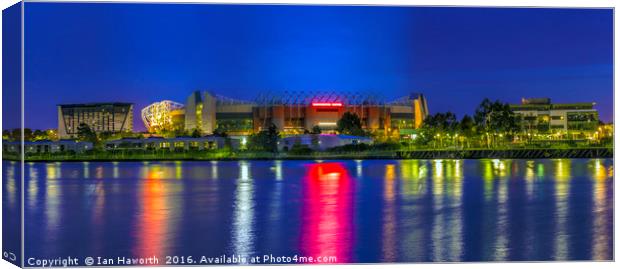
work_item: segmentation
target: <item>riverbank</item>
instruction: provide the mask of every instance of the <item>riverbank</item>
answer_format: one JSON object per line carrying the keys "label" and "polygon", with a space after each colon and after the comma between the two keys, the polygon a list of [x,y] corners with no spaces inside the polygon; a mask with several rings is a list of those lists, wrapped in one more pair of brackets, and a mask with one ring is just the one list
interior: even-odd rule
{"label": "riverbank", "polygon": [[[66,162],[77,161],[155,161],[192,160],[201,161],[220,160],[224,161],[229,160],[298,160],[321,159],[327,160],[332,159],[483,159],[487,158],[510,159],[574,158],[613,158],[613,148],[601,147],[593,147],[591,148],[549,149],[477,149],[455,150],[431,150],[427,149],[419,150],[364,151],[360,152],[313,152],[306,154],[298,154],[284,153],[232,151],[198,152],[153,152],[149,153],[139,152],[102,152],[78,154],[31,154],[26,157],[26,161],[35,162],[41,162],[62,161]],[[17,156],[11,156],[3,155],[3,159],[18,161]]]}

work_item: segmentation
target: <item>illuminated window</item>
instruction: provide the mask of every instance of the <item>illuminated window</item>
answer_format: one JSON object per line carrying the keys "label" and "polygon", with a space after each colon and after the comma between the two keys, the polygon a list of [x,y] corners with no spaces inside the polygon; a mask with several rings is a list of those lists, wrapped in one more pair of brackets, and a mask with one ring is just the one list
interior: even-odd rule
{"label": "illuminated window", "polygon": [[174,143],[174,147],[176,148],[180,147],[184,147],[185,146],[185,142],[179,141],[175,142]]}

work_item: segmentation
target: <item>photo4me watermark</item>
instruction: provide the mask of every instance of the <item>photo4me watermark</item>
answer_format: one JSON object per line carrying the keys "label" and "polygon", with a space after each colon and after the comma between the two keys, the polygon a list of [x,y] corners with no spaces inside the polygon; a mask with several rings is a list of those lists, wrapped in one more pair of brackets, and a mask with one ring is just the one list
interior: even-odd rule
{"label": "photo4me watermark", "polygon": [[249,255],[251,256],[237,255],[204,256],[167,256],[161,257],[157,256],[139,257],[118,256],[116,257],[91,256],[82,258],[72,257],[73,256],[50,258],[37,258],[31,257],[26,259],[26,266],[33,267],[58,267],[81,266],[118,266],[141,265],[198,265],[229,264],[296,264],[319,263],[338,263],[337,256],[310,256],[294,255],[290,256],[282,255],[264,254],[266,255]]}

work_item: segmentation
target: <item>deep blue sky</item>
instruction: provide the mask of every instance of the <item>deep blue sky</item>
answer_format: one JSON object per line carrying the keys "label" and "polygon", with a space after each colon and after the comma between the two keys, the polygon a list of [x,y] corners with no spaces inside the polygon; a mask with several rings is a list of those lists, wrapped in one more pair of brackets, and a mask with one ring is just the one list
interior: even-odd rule
{"label": "deep blue sky", "polygon": [[611,121],[613,116],[613,58],[612,35],[613,15],[611,9],[523,9],[300,6],[125,4],[72,4],[26,3],[26,30],[26,125],[33,128],[56,128],[56,103],[122,101],[136,103],[135,125],[139,131],[144,129],[139,117],[139,109],[152,102],[167,99],[183,102],[193,89],[208,90],[235,98],[254,99],[258,91],[321,90],[380,92],[389,100],[414,92],[426,94],[431,113],[453,111],[458,115],[471,114],[484,96],[516,104],[523,97],[550,97],[555,102],[596,102],[603,121]]}

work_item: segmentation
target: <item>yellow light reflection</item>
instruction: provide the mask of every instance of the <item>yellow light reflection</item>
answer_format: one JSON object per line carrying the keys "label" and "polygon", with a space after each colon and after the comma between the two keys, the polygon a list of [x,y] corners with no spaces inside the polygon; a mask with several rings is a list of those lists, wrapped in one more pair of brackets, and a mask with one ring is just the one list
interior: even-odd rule
{"label": "yellow light reflection", "polygon": [[175,161],[175,179],[179,180],[183,178],[182,163],[181,161]]}
{"label": "yellow light reflection", "polygon": [[[609,259],[608,252],[612,247],[609,242],[609,235],[612,233],[608,227],[608,220],[612,211],[612,204],[607,204],[607,179],[609,174],[602,160],[596,159],[591,161],[592,172],[594,181],[592,190],[594,203],[593,213],[594,217],[592,228],[592,260],[604,260]],[[613,175],[609,176],[611,179]]]}
{"label": "yellow light reflection", "polygon": [[556,225],[556,235],[554,238],[555,252],[554,256],[556,260],[566,260],[568,257],[568,239],[567,228],[568,206],[568,199],[570,192],[570,186],[569,182],[571,178],[571,159],[557,159],[553,160],[554,166],[555,192],[556,214],[557,218]]}
{"label": "yellow light reflection", "polygon": [[394,184],[395,174],[395,164],[389,164],[385,166],[384,187],[384,199],[383,222],[382,231],[383,235],[382,239],[382,262],[391,262],[395,261],[397,253],[396,248],[396,228],[395,201],[395,188]]}
{"label": "yellow light reflection", "polygon": [[424,186],[427,174],[426,161],[416,160],[401,160],[399,165],[400,169],[400,177],[402,181],[402,186],[401,195],[405,198],[412,195],[419,195],[424,193],[426,189]]}
{"label": "yellow light reflection", "polygon": [[532,160],[527,160],[526,163],[525,174],[526,190],[528,198],[528,199],[532,199],[534,190],[534,181],[536,176],[535,173],[535,162]]}
{"label": "yellow light reflection", "polygon": [[444,180],[443,173],[443,160],[434,160],[433,163],[433,170],[432,174],[433,186],[433,193],[436,197],[440,197],[443,193],[443,189],[444,185],[442,184],[443,178]]}
{"label": "yellow light reflection", "polygon": [[[29,166],[29,171],[28,190],[27,194],[29,203],[28,203],[30,208],[36,208],[38,201],[38,196],[39,186],[38,188],[39,176],[38,169],[34,166]],[[49,176],[50,172],[50,165],[55,167],[55,165],[47,163],[46,167],[47,171],[46,172]],[[8,189],[8,194],[12,196],[12,191]],[[8,179],[11,180],[12,175],[7,175]],[[10,203],[12,199],[9,199]],[[55,170],[54,173],[55,176]]]}
{"label": "yellow light reflection", "polygon": [[45,181],[45,213],[48,223],[46,226],[47,232],[50,236],[51,240],[57,240],[56,237],[59,229],[61,200],[60,198],[62,189],[58,186],[60,182],[57,180],[56,167],[55,165],[52,166],[46,167],[48,170],[47,177]]}
{"label": "yellow light reflection", "polygon": [[[443,185],[443,165],[442,160],[432,160],[432,170],[433,210],[435,212],[439,212],[444,208]],[[441,214],[435,214],[431,232],[432,246],[432,260],[440,261],[444,261],[448,258],[444,254],[442,243],[444,238],[444,228],[446,224]]]}
{"label": "yellow light reflection", "polygon": [[9,206],[11,208],[15,207],[16,203],[17,192],[16,181],[16,167],[15,162],[11,162],[9,166],[8,166],[6,170],[7,186],[7,194],[8,198],[7,198]]}

